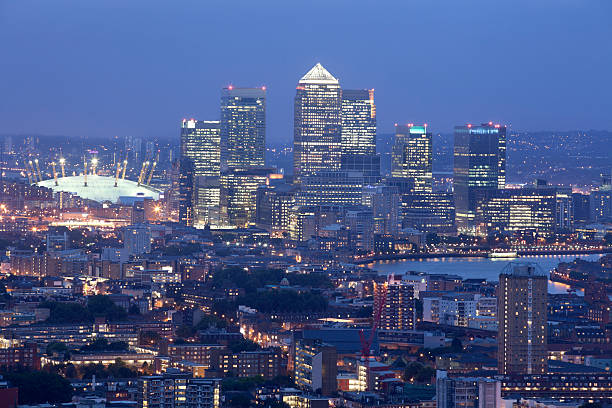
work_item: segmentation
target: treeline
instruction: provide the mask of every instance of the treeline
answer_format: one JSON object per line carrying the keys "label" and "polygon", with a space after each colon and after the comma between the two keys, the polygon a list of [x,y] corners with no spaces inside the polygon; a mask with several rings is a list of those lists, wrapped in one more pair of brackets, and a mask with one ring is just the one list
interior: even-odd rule
{"label": "treeline", "polygon": [[110,321],[118,321],[127,318],[127,312],[122,308],[116,305],[108,296],[101,295],[89,296],[86,306],[73,302],[44,301],[38,307],[50,309],[50,315],[46,322],[56,324],[73,324],[93,322],[96,317],[103,317]]}
{"label": "treeline", "polygon": [[[60,375],[67,378],[74,379],[90,379],[95,375],[97,379],[120,378],[136,378],[141,374],[137,368],[128,365],[119,358],[114,363],[110,364],[106,367],[102,364],[93,363],[80,366],[76,366],[70,363],[54,364],[47,364],[43,369],[45,373]],[[152,373],[152,368],[145,362],[141,368],[144,373]]]}
{"label": "treeline", "polygon": [[1,373],[3,379],[7,381],[13,386],[18,388],[18,400],[19,404],[34,404],[70,402],[74,393],[74,390],[69,381],[57,373],[42,371],[20,370],[22,371],[10,371]]}
{"label": "treeline", "polygon": [[291,286],[300,286],[309,288],[328,289],[334,287],[329,277],[323,274],[308,274],[288,273],[284,271],[272,269],[268,270],[263,270],[247,271],[241,268],[225,268],[214,273],[211,283],[213,288],[217,289],[225,287],[236,286],[244,289],[246,294],[255,292],[260,288],[270,285],[278,285],[282,279],[286,278]]}

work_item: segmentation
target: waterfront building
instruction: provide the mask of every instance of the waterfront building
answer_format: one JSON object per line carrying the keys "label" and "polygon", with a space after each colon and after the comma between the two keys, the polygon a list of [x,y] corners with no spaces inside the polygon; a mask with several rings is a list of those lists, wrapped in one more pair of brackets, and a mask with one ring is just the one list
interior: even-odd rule
{"label": "waterfront building", "polygon": [[505,188],[506,170],[506,127],[501,125],[490,122],[488,124],[459,126],[455,127],[454,154],[454,173],[453,184],[456,213],[456,225],[460,233],[476,234],[476,211],[481,201],[489,192]]}
{"label": "waterfront building", "polygon": [[557,196],[555,188],[536,188],[531,187],[518,189],[507,189],[492,191],[487,198],[483,198],[480,205],[476,210],[475,222],[477,231],[483,234],[489,234],[495,232],[517,232],[522,233],[533,232],[543,236],[549,236],[555,232],[557,223]]}
{"label": "waterfront building", "polygon": [[505,375],[514,374],[530,374],[545,373],[547,369],[548,352],[547,347],[547,291],[548,277],[537,264],[529,263],[514,262],[507,265],[499,276],[498,299],[498,372]]}
{"label": "waterfront building", "polygon": [[574,209],[572,193],[572,187],[556,187],[556,231],[573,231],[574,227]]}
{"label": "waterfront building", "polygon": [[222,89],[220,130],[221,142],[221,160],[223,170],[236,168],[241,169],[260,168],[265,166],[266,120],[266,88],[239,88],[231,86]]}
{"label": "waterfront building", "polygon": [[401,219],[403,228],[413,228],[422,232],[449,233],[454,232],[455,216],[455,211],[454,198],[452,193],[444,192],[424,192],[420,193],[408,193],[401,196]]}
{"label": "waterfront building", "polygon": [[299,80],[297,88],[294,107],[294,146],[293,150],[294,162],[294,179],[299,184],[304,176],[323,171],[331,171],[340,169],[342,148],[341,121],[342,101],[339,81],[330,74],[321,64],[318,63]]}

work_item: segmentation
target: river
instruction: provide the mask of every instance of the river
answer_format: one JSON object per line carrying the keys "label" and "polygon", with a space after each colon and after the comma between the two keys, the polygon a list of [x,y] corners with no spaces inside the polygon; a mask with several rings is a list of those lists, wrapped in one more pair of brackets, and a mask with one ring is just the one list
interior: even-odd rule
{"label": "river", "polygon": [[[506,259],[494,259],[478,257],[468,258],[450,257],[448,258],[438,258],[382,261],[381,260],[367,265],[382,274],[394,273],[400,275],[410,271],[438,274],[452,274],[467,278],[484,278],[490,281],[498,281],[499,273],[510,260]],[[545,271],[549,272],[557,266],[559,262],[568,262],[578,258],[591,261],[599,259],[602,254],[588,254],[586,255],[547,255],[519,257],[514,261],[525,262],[535,262]],[[549,281],[548,286],[549,293],[555,294],[566,293],[570,285]],[[582,290],[577,290],[576,294],[581,294]]]}

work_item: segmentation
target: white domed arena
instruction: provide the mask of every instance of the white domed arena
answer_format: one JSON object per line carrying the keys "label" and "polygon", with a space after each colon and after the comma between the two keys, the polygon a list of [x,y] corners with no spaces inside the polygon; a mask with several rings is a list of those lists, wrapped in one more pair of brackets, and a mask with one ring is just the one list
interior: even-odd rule
{"label": "white domed arena", "polygon": [[159,199],[161,192],[149,186],[140,184],[134,181],[118,178],[116,187],[115,184],[115,177],[87,174],[87,185],[85,185],[85,177],[82,175],[75,176],[59,177],[56,182],[53,178],[35,183],[36,185],[52,189],[55,192],[67,192],[77,195],[82,198],[99,202],[109,201],[116,204],[121,196],[129,198],[133,197]]}

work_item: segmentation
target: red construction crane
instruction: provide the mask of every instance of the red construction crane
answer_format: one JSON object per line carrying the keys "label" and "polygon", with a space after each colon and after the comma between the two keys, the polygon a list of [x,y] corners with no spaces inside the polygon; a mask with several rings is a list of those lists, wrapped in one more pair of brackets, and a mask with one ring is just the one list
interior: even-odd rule
{"label": "red construction crane", "polygon": [[361,354],[363,359],[366,360],[370,357],[372,342],[373,344],[374,337],[380,323],[381,318],[382,310],[385,305],[387,292],[388,283],[386,281],[381,288],[379,294],[379,302],[375,306],[372,325],[369,337],[366,339],[363,329],[359,331],[359,335],[361,344]]}

